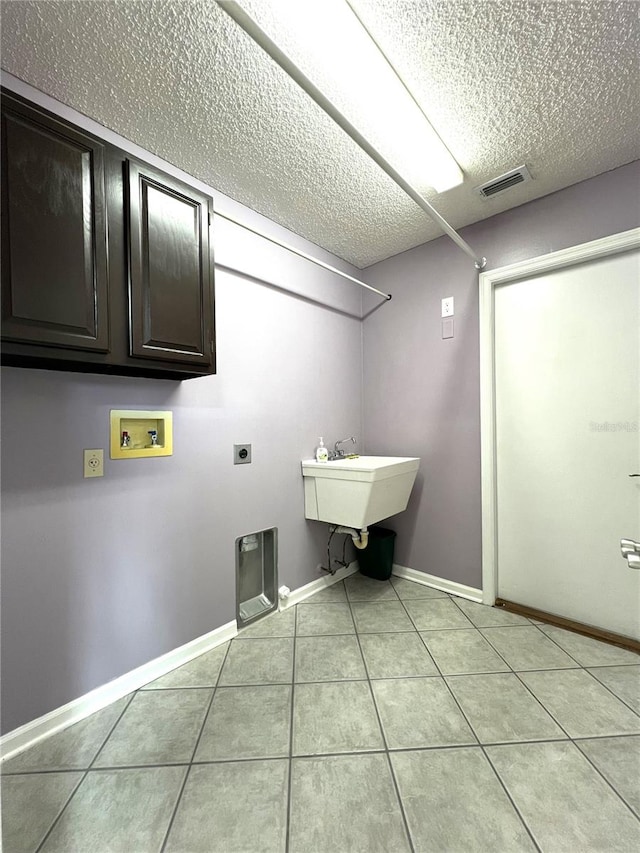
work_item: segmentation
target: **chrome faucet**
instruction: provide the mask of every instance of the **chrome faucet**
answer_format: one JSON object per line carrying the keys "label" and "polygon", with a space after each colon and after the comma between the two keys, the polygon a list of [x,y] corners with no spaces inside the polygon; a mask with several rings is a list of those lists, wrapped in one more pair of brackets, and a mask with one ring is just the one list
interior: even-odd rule
{"label": "chrome faucet", "polygon": [[340,458],[344,458],[346,454],[344,449],[340,448],[339,445],[343,444],[350,441],[355,445],[356,444],[356,440],[354,436],[350,436],[342,440],[336,441],[334,445],[334,450],[332,456],[333,459]]}

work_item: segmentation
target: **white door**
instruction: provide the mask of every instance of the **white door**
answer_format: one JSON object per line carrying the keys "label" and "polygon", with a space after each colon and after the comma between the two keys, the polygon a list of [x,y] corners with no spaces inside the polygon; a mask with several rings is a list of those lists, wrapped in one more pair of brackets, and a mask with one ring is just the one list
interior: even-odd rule
{"label": "white door", "polygon": [[640,478],[629,475],[640,473],[640,252],[636,249],[495,286],[495,423],[497,587],[499,597],[640,640],[640,571],[634,571],[621,555],[620,538],[640,541]]}

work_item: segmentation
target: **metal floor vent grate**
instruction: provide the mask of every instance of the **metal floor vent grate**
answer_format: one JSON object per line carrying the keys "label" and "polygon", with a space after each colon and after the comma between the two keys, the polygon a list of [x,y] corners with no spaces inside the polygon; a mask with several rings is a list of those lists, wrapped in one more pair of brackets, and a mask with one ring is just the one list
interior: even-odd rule
{"label": "metal floor vent grate", "polygon": [[476,192],[484,198],[488,198],[506,191],[512,187],[525,182],[531,181],[532,177],[526,166],[522,165],[476,188]]}

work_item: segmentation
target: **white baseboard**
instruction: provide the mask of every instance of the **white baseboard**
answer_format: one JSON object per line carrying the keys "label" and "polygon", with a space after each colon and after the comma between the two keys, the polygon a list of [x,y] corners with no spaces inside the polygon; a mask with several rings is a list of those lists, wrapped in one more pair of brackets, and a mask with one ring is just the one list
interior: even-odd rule
{"label": "white baseboard", "polygon": [[238,632],[236,621],[234,620],[125,674],[62,706],[0,737],[0,754],[2,762],[33,746],[38,742],[85,718],[152,681],[236,636]]}
{"label": "white baseboard", "polygon": [[[37,743],[100,710],[110,704],[236,636],[238,632],[236,621],[234,620],[117,678],[70,702],[0,737],[0,760],[4,761],[33,746]],[[394,564],[393,575],[478,602],[482,600],[481,590]],[[348,566],[341,568],[333,575],[327,574],[293,591],[280,605],[280,610],[284,610],[309,598],[319,591],[343,580],[358,571],[358,563],[354,561]]]}
{"label": "white baseboard", "polygon": [[406,567],[394,564],[392,572],[394,576],[402,578],[427,586],[461,597],[480,603],[482,602],[482,590],[422,572]]}
{"label": "white baseboard", "polygon": [[[234,620],[117,678],[70,702],[0,737],[0,761],[4,761],[33,746],[40,741],[87,717],[123,697],[236,636],[238,632],[237,624]],[[341,568],[333,575],[327,574],[291,592],[287,599],[280,603],[280,609],[284,610],[310,597],[322,589],[339,582],[357,571],[359,565],[354,561],[349,566]]]}
{"label": "white baseboard", "polygon": [[347,566],[340,568],[332,575],[328,573],[309,583],[291,592],[285,600],[280,602],[280,610],[284,610],[299,603],[312,596],[319,591],[343,580],[358,571],[358,566],[357,561],[354,561]]}

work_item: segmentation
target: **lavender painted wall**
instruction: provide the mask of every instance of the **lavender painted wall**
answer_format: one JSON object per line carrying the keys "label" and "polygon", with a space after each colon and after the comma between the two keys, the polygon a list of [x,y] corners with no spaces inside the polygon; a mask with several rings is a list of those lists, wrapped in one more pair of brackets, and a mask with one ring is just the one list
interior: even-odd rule
{"label": "lavender painted wall", "polygon": [[[395,561],[405,566],[477,588],[481,588],[481,540],[478,275],[471,261],[446,236],[366,269],[366,281],[393,294],[392,301],[367,317],[364,324],[364,422],[367,453],[419,455],[423,461],[407,511],[387,522],[397,533]],[[461,233],[476,251],[487,257],[489,270],[640,226],[640,160],[466,228]],[[441,336],[440,299],[452,295],[455,299],[455,337],[444,341]]]}
{"label": "lavender painted wall", "polygon": [[[320,432],[330,441],[351,433],[362,435],[362,331],[359,290],[217,218],[215,224],[218,355],[218,376],[182,382],[91,376],[5,368],[2,372],[3,530],[2,559],[2,726],[6,732],[234,618],[234,543],[237,536],[269,526],[279,527],[280,580],[294,588],[316,578],[315,565],[324,556],[325,526],[304,520],[299,459],[310,455]],[[408,511],[389,522],[399,531],[396,562],[474,586],[480,586],[480,491],[477,273],[468,260],[446,237],[369,268],[364,278],[395,297],[368,316],[364,324],[364,357],[366,445],[368,452],[419,455],[424,460]],[[487,257],[491,268],[637,226],[640,164],[635,163],[466,229],[463,235]],[[107,446],[110,408],[168,408],[174,410],[174,456],[168,459],[107,461],[104,480],[82,480],[82,448]],[[194,184],[213,193],[217,208],[308,250],[350,272],[350,267],[195,180]],[[97,133],[97,125],[5,74],[5,84]],[[440,297],[456,297],[456,337],[446,342],[440,338]],[[183,180],[182,172],[106,131],[107,138]],[[233,442],[252,442],[254,462],[249,466],[232,466]],[[238,265],[247,275],[228,271]]]}
{"label": "lavender painted wall", "polygon": [[[4,733],[61,705],[104,683],[235,618],[235,538],[273,525],[279,528],[279,580],[294,589],[318,577],[316,566],[325,556],[327,525],[305,521],[300,460],[312,455],[319,433],[329,441],[362,431],[360,289],[228,223],[215,218],[218,375],[184,382],[99,376],[7,368],[2,370],[2,723]],[[174,456],[162,459],[118,461],[108,459],[109,410],[113,408],[170,409],[174,414]],[[207,187],[213,193],[216,209],[278,236],[354,274],[353,268]],[[97,125],[7,76],[2,82],[97,133]],[[83,480],[82,449],[105,447],[105,478]],[[138,156],[184,179],[183,173],[107,132],[103,134]],[[253,443],[253,464],[234,467],[232,445],[241,442]],[[247,275],[229,272],[238,265]]]}

